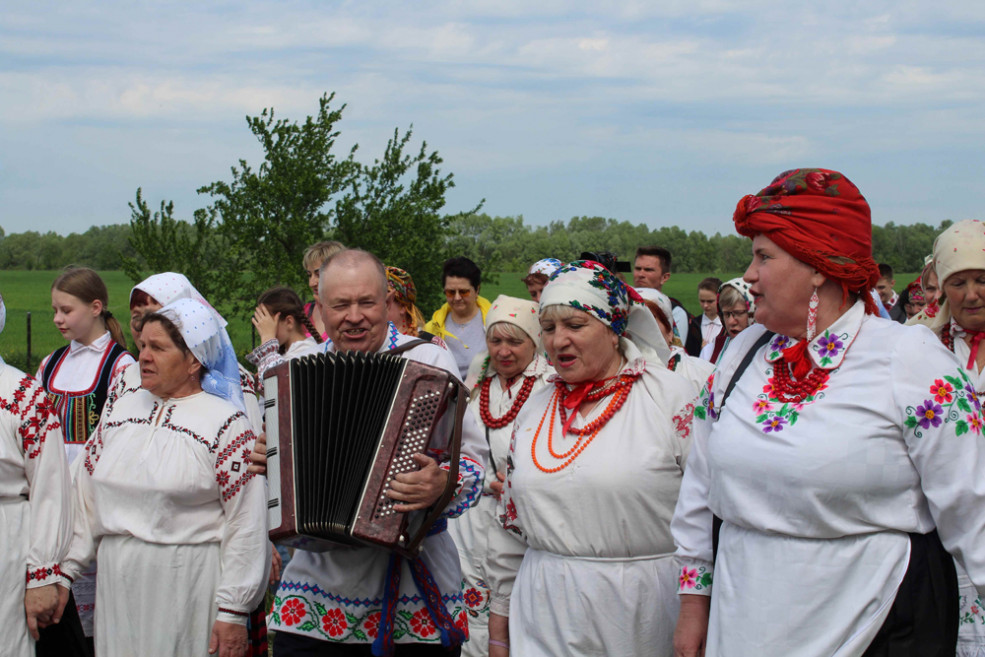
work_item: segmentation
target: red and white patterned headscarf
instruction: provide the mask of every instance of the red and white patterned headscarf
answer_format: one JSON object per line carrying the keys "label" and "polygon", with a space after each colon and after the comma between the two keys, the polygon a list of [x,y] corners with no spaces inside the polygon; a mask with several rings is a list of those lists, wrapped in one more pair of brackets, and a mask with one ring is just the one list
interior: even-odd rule
{"label": "red and white patterned headscarf", "polygon": [[748,237],[763,234],[792,256],[816,269],[826,277],[839,283],[843,291],[843,300],[847,301],[849,292],[855,293],[864,301],[866,312],[873,314],[878,312],[870,293],[879,278],[878,267],[872,257],[870,208],[856,186],[841,173],[824,169],[794,169],[780,174],[770,184],[755,195],[744,196],[737,204],[733,218],[737,232]]}

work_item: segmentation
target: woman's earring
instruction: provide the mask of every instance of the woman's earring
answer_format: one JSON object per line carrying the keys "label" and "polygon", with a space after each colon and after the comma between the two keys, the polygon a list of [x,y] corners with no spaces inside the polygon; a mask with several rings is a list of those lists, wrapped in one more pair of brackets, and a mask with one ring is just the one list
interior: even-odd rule
{"label": "woman's earring", "polygon": [[817,289],[815,287],[810,299],[807,322],[807,331],[806,338],[809,343],[815,337],[817,328],[817,315],[819,303]]}

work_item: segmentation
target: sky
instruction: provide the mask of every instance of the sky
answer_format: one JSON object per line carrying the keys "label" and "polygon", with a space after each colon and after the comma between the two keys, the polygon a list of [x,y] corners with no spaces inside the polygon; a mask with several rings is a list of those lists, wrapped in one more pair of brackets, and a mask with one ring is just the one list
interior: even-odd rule
{"label": "sky", "polygon": [[263,156],[244,119],[272,106],[278,117],[300,121],[317,112],[319,96],[335,91],[335,105],[345,104],[337,153],[356,143],[361,161],[377,159],[395,130],[413,126],[415,141],[438,151],[457,185],[448,195],[447,212],[465,211],[484,199],[483,212],[538,225],[584,215],[715,233],[732,232],[731,215],[740,196],[760,190],[779,172],[796,167],[828,167],[845,173],[869,200],[876,224],[985,218],[985,4],[977,0],[797,3],[751,0],[558,1],[473,0],[400,2],[260,1],[174,2],[82,2],[0,3],[0,225],[8,234],[30,230],[80,233],[90,226],[127,222],[138,186],[152,206],[173,199],[177,217],[188,219],[210,199],[194,190],[211,182],[231,179],[230,168],[243,159],[256,167]]}

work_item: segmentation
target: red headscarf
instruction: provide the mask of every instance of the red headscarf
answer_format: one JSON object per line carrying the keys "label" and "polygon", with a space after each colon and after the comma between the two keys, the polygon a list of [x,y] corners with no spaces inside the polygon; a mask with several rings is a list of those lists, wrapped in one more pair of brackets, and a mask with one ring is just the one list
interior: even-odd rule
{"label": "red headscarf", "polygon": [[843,289],[843,302],[847,301],[849,292],[854,292],[863,299],[866,312],[877,315],[877,308],[870,292],[880,277],[878,267],[872,257],[870,208],[856,186],[840,173],[824,169],[794,169],[781,174],[755,196],[747,195],[738,202],[733,218],[737,231],[747,237],[763,234],[797,259],[812,266],[825,276],[838,282]]}

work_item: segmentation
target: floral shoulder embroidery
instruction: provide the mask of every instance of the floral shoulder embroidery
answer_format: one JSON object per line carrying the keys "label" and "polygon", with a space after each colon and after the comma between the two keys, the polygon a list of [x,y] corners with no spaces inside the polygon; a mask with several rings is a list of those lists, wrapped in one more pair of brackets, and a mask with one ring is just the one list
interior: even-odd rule
{"label": "floral shoulder embroidery", "polygon": [[823,336],[818,339],[815,343],[811,345],[811,350],[818,354],[819,358],[819,363],[822,367],[826,367],[832,364],[834,360],[846,347],[849,337],[848,333],[843,333],[839,335],[832,335],[829,330],[825,330]]}
{"label": "floral shoulder embroidery", "polygon": [[947,375],[934,381],[929,388],[927,397],[920,403],[906,406],[906,415],[905,426],[913,430],[916,437],[921,438],[925,430],[939,427],[943,422],[954,423],[955,435],[962,435],[970,431],[981,436],[983,425],[982,410],[973,385],[963,370],[958,369],[956,375]]}
{"label": "floral shoulder embroidery", "polygon": [[782,354],[783,350],[792,345],[792,339],[786,336],[777,334],[770,342],[766,356],[766,360],[771,362],[777,360]]}
{"label": "floral shoulder embroidery", "polygon": [[687,404],[678,414],[674,415],[672,419],[678,438],[685,440],[690,436],[693,419],[696,411],[696,404],[698,400],[696,400]]}
{"label": "floral shoulder embroidery", "polygon": [[715,371],[709,377],[702,389],[696,405],[693,410],[693,416],[701,420],[713,420],[717,419],[717,413],[715,409],[714,396],[714,389]]}

